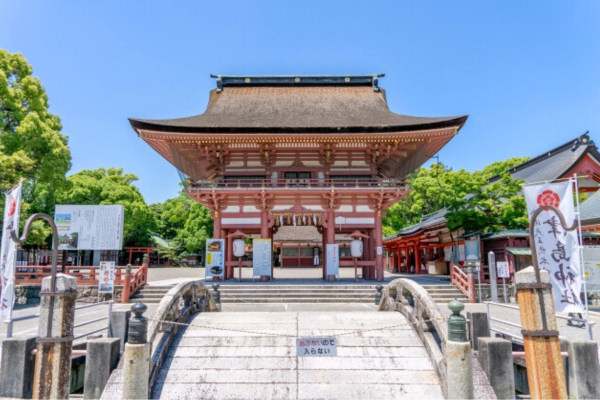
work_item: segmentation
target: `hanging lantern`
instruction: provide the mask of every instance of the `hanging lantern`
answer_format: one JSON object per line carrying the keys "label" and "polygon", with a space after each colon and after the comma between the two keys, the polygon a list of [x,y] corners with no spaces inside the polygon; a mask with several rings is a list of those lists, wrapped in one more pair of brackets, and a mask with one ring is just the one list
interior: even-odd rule
{"label": "hanging lantern", "polygon": [[293,226],[297,226],[296,219],[296,215],[293,215]]}
{"label": "hanging lantern", "polygon": [[316,226],[317,224],[317,219],[316,215],[313,214],[313,225]]}
{"label": "hanging lantern", "polygon": [[358,239],[353,239],[351,242],[351,256],[357,258],[362,257],[363,253],[363,245],[362,240]]}
{"label": "hanging lantern", "polygon": [[305,225],[306,225],[306,215],[303,215],[302,218],[302,224]]}
{"label": "hanging lantern", "polygon": [[233,239],[233,245],[232,243],[233,249],[233,253],[235,257],[243,257],[245,254],[245,243],[243,239]]}
{"label": "hanging lantern", "polygon": [[280,220],[280,225],[283,226],[284,224],[283,215],[280,215],[279,222]]}

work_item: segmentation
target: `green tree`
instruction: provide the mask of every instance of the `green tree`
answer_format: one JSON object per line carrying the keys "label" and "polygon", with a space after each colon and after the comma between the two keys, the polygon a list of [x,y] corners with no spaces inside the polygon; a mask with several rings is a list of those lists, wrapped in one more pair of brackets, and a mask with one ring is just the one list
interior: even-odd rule
{"label": "green tree", "polygon": [[186,195],[182,193],[178,197],[168,200],[161,204],[153,204],[151,207],[155,213],[157,222],[157,233],[162,239],[171,240],[181,244],[182,248],[189,253],[196,253],[205,246],[207,238],[211,237],[213,228],[213,222],[209,210]]}
{"label": "green tree", "polygon": [[123,205],[125,210],[124,227],[124,244],[128,246],[145,246],[151,243],[151,232],[156,230],[156,222],[154,214],[133,182],[139,179],[134,174],[123,173],[123,168],[100,168],[93,170],[83,170],[66,178],[72,185],[71,190],[58,193],[57,199],[60,204],[95,205]]}
{"label": "green tree", "polygon": [[[61,133],[62,126],[58,117],[48,112],[48,97],[43,86],[38,78],[32,76],[32,68],[21,54],[11,54],[4,50],[0,50],[0,191],[5,192],[24,178],[22,215],[40,212],[53,213],[55,192],[69,188],[65,175],[71,167],[71,157],[66,136]],[[40,221],[35,223],[28,243],[44,244],[51,230]],[[0,209],[4,209],[4,196],[0,196]]]}

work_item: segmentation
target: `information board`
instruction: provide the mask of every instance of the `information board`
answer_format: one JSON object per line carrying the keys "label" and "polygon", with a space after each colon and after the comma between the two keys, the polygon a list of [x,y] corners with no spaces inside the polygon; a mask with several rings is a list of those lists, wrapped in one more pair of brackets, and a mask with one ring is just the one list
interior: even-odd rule
{"label": "information board", "polygon": [[326,263],[327,275],[339,275],[339,244],[326,244]]}
{"label": "information board", "polygon": [[337,356],[337,340],[334,338],[296,338],[297,346],[297,357],[330,357]]}
{"label": "information board", "polygon": [[56,205],[55,210],[55,222],[57,226],[59,237],[59,250],[121,250],[123,241],[124,209],[123,205]]}
{"label": "information board", "polygon": [[499,261],[497,262],[496,262],[498,278],[510,278],[510,272],[509,263],[505,261]]}
{"label": "information board", "polygon": [[600,292],[600,246],[583,246],[583,253],[585,276],[586,287],[588,293],[593,292]]}
{"label": "information board", "polygon": [[224,277],[224,247],[225,242],[224,239],[207,239],[206,244],[206,252],[205,275],[206,278],[211,277]]}
{"label": "information board", "polygon": [[115,261],[101,261],[99,268],[99,282],[98,293],[114,293],[115,268]]}
{"label": "information board", "polygon": [[272,250],[271,239],[257,239],[259,238],[253,240],[253,276],[271,276],[272,254]]}

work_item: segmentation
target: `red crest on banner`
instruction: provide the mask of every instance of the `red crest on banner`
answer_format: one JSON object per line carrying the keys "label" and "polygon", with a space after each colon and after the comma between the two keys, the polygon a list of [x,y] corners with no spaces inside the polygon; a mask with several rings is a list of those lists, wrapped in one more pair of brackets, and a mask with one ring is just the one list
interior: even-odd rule
{"label": "red crest on banner", "polygon": [[560,204],[560,198],[558,194],[551,190],[544,190],[537,198],[537,202],[538,206],[542,207],[543,206],[552,206],[558,208]]}

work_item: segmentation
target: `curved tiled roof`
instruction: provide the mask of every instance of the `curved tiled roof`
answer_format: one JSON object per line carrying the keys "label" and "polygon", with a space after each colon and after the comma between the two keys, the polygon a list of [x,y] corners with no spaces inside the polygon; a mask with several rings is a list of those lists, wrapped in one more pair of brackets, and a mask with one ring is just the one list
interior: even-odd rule
{"label": "curved tiled roof", "polygon": [[587,225],[596,224],[600,223],[600,189],[593,194],[585,201],[580,205],[580,216],[582,225]]}
{"label": "curved tiled roof", "polygon": [[317,84],[297,86],[271,83],[267,85],[254,85],[231,86],[212,90],[206,110],[203,114],[182,118],[162,120],[130,119],[131,126],[138,129],[185,132],[250,132],[254,131],[265,132],[270,130],[280,132],[288,130],[294,131],[345,132],[369,132],[404,131],[418,129],[431,129],[455,126],[462,127],[468,116],[434,118],[416,117],[393,113],[388,106],[384,90],[368,84]]}

